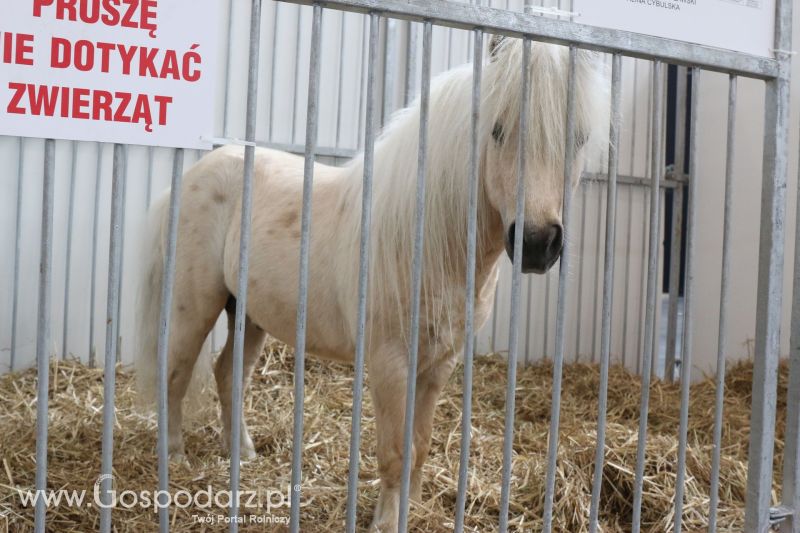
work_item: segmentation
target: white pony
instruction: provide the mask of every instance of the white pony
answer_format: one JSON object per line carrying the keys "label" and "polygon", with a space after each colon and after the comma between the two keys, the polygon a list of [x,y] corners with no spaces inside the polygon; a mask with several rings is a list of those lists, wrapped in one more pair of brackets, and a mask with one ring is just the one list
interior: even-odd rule
{"label": "white pony", "polygon": [[[498,262],[504,249],[512,256],[519,146],[518,128],[523,96],[529,100],[523,271],[545,273],[559,258],[562,247],[561,207],[563,195],[569,53],[566,47],[535,43],[531,46],[531,94],[522,94],[522,45],[519,39],[492,38],[482,81],[475,321],[477,328],[487,320],[497,281]],[[381,490],[372,525],[374,531],[396,531],[399,505],[408,351],[408,332],[420,110],[418,102],[395,116],[376,144],[366,361],[377,426],[377,450]],[[467,65],[437,77],[431,88],[422,296],[412,472],[412,499],[420,496],[422,467],[429,450],[434,407],[463,347],[467,235],[469,136],[473,69]],[[168,353],[169,451],[183,455],[182,402],[204,340],[224,308],[229,315],[230,333],[215,368],[225,446],[230,442],[233,326],[240,236],[243,148],[230,146],[211,152],[189,170],[183,179],[170,343]],[[245,382],[259,357],[268,334],[290,345],[295,338],[303,165],[301,157],[259,148],[255,158],[252,235],[244,350]],[[363,159],[359,157],[340,168],[316,164],[314,174],[307,335],[307,351],[320,357],[350,363],[354,358]],[[606,79],[601,59],[594,52],[577,53],[575,127],[576,162],[571,181],[578,184],[588,146],[601,140],[607,124]],[[154,241],[144,258],[145,280],[140,314],[139,387],[144,396],[154,397],[156,341],[166,224],[166,202],[155,208]],[[242,420],[242,457],[254,457],[253,443]]]}

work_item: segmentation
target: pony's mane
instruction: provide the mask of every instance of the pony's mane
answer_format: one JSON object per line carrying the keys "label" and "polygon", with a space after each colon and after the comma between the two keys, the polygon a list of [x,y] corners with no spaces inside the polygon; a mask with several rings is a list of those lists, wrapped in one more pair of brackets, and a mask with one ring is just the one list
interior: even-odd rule
{"label": "pony's mane", "polygon": [[[470,134],[472,90],[472,65],[468,64],[441,74],[432,81],[429,110],[424,245],[422,319],[433,328],[442,317],[450,317],[450,311],[463,314],[463,309],[448,309],[450,303],[442,298],[442,288],[455,285],[463,287],[466,275]],[[398,312],[407,314],[416,223],[416,193],[420,104],[418,98],[407,108],[396,112],[375,144],[370,285],[371,312],[396,317]],[[531,52],[531,83],[527,164],[563,168],[565,144],[566,91],[568,80],[568,48],[534,42]],[[522,47],[520,39],[504,39],[483,68],[481,114],[479,129],[479,156],[482,160],[494,126],[500,120],[510,135],[515,134],[521,109],[522,75]],[[576,123],[581,130],[592,134],[591,143],[597,144],[607,130],[605,95],[607,90],[600,59],[593,53],[580,51],[576,74]],[[502,243],[486,243],[484,230],[493,215],[483,190],[487,174],[481,163],[478,224],[478,252],[502,247]],[[351,192],[359,191],[364,159],[359,156],[346,167],[352,179]],[[359,232],[351,231],[353,250],[357,258]],[[359,209],[353,211],[354,228],[358,228]]]}

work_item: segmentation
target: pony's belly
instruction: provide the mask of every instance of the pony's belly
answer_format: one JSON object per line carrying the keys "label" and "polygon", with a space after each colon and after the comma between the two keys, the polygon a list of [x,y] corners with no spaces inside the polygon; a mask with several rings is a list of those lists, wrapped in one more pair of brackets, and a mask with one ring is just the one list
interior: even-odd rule
{"label": "pony's belly", "polygon": [[[298,280],[296,274],[274,278],[268,277],[268,269],[262,269],[257,261],[250,268],[247,310],[248,315],[252,321],[274,338],[294,348],[297,342],[296,327],[298,293],[297,295]],[[351,337],[340,316],[337,307],[325,290],[310,280],[308,294],[306,328],[306,351],[321,358],[343,362],[351,362],[354,357]]]}

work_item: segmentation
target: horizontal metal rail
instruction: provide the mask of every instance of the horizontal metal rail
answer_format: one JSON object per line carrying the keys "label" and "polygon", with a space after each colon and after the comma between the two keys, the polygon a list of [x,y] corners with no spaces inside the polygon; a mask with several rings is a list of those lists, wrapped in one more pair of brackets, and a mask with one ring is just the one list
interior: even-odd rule
{"label": "horizontal metal rail", "polygon": [[[341,159],[351,159],[361,153],[353,149],[320,146],[316,151],[316,155],[322,157],[331,157]],[[305,151],[305,145],[255,141],[256,146],[302,155]],[[689,181],[685,176],[676,177],[674,173],[668,170],[662,178],[660,186],[664,188],[671,189],[676,188]],[[617,183],[623,185],[630,185],[650,187],[650,179],[642,177],[626,175],[619,175],[617,179]],[[608,175],[605,173],[596,173],[586,172],[581,179],[585,182],[608,182]]]}
{"label": "horizontal metal rail", "polygon": [[[617,184],[650,187],[651,183],[651,179],[634,176],[624,175],[619,175],[616,180]],[[663,188],[672,189],[680,187],[686,181],[682,178],[676,180],[669,172],[661,178],[659,186]],[[604,173],[587,173],[582,174],[582,182],[608,182],[608,174]]]}
{"label": "horizontal metal rail", "polygon": [[[361,151],[354,149],[321,146],[316,150],[315,155],[319,157],[330,157],[342,159],[351,159],[362,153]],[[293,144],[256,141],[255,145],[259,147],[267,148],[301,155],[305,154],[305,144]]]}
{"label": "horizontal metal rail", "polygon": [[278,0],[285,2],[308,5],[316,4],[326,8],[364,13],[374,11],[388,17],[414,21],[429,21],[434,25],[470,30],[481,27],[485,32],[515,37],[527,36],[538,41],[564,45],[574,45],[587,49],[688,66],[698,66],[708,70],[761,79],[774,79],[778,74],[778,62],[774,59],[725,50],[707,46],[620,30],[597,27],[544,17],[474,5],[439,0]]}

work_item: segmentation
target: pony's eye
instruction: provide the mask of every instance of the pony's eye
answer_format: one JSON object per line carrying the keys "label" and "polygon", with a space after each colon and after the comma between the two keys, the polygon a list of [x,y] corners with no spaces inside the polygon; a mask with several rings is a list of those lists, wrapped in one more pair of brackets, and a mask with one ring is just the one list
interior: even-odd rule
{"label": "pony's eye", "polygon": [[494,140],[497,144],[502,144],[504,137],[504,132],[502,126],[497,122],[494,127],[492,132],[492,136]]}
{"label": "pony's eye", "polygon": [[576,150],[580,150],[583,146],[585,146],[588,141],[588,134],[581,132],[580,132],[576,134],[575,139],[575,148]]}

